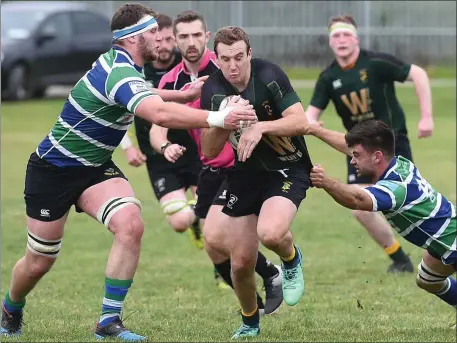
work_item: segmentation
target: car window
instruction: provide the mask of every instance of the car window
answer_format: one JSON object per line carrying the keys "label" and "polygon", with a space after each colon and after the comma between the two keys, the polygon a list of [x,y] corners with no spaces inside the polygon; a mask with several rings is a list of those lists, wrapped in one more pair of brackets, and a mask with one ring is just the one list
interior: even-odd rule
{"label": "car window", "polygon": [[80,36],[85,36],[97,33],[110,33],[109,21],[105,18],[99,15],[93,13],[87,12],[77,12],[72,14],[72,19],[75,35]]}
{"label": "car window", "polygon": [[2,8],[1,15],[1,38],[20,39],[25,39],[29,37],[31,33],[45,16],[45,13],[41,11],[19,10],[14,10]]}
{"label": "car window", "polygon": [[71,26],[68,13],[58,13],[60,14],[55,14],[51,16],[41,28],[40,30],[40,34],[45,35],[49,35],[61,38],[67,39],[71,38]]}

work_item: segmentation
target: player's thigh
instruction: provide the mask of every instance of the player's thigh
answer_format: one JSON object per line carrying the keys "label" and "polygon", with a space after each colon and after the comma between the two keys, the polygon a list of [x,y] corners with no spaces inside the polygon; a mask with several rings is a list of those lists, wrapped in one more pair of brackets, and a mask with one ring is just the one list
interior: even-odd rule
{"label": "player's thigh", "polygon": [[293,201],[283,196],[274,196],[269,198],[263,203],[258,219],[257,231],[260,239],[263,242],[276,242],[282,238],[290,229],[291,224],[295,217],[297,212],[297,208]]}
{"label": "player's thigh", "polygon": [[227,202],[223,209],[223,212],[231,217],[243,217],[253,215],[258,216],[263,202],[262,199],[262,195],[268,178],[264,172],[258,172],[237,170],[229,173],[227,176],[228,187],[227,192]]}
{"label": "player's thigh", "polygon": [[436,273],[443,276],[448,276],[456,272],[456,265],[455,263],[451,264],[444,264],[441,258],[432,252],[426,250],[424,253],[422,262],[423,261],[425,263],[426,267],[430,268],[432,273],[433,271]]}
{"label": "player's thigh", "polygon": [[[217,194],[218,190],[225,179],[225,173],[220,169],[215,169],[205,166],[201,171],[199,175],[196,192],[197,198],[197,202],[195,206],[195,214],[201,219],[206,217],[211,206],[214,202],[213,200]],[[221,204],[225,206],[225,201]]]}
{"label": "player's thigh", "polygon": [[148,166],[148,174],[156,197],[159,201],[166,195],[174,191],[179,190],[183,187],[185,190],[185,184],[178,170],[173,169],[159,170],[155,170],[150,166]]}
{"label": "player's thigh", "polygon": [[81,184],[85,182],[86,177],[86,173],[80,173],[79,169],[75,172],[75,168],[60,168],[49,163],[43,160],[33,153],[28,161],[25,178],[25,182],[24,197],[26,205],[27,223],[27,247],[26,258],[32,254],[31,260],[55,259],[60,251],[61,244],[64,234],[64,226],[66,222],[68,213],[71,207],[80,193]]}
{"label": "player's thigh", "polygon": [[204,219],[203,232],[204,238],[206,243],[212,246],[222,246],[229,247],[230,231],[230,224],[228,216],[222,212],[223,205],[212,205],[209,210],[205,220]]}
{"label": "player's thigh", "polygon": [[141,204],[139,200],[135,198],[134,192],[128,181],[122,177],[112,177],[104,179],[102,176],[99,181],[89,187],[82,193],[77,202],[77,206],[83,211],[95,219],[102,223],[115,234],[120,232],[135,231],[131,234],[141,235],[143,230],[143,224],[141,216]]}
{"label": "player's thigh", "polygon": [[30,219],[29,224],[32,228],[36,226],[41,226],[41,222],[49,222],[56,223],[65,222],[64,218],[74,203],[81,192],[81,188],[88,176],[82,169],[74,168],[61,168],[53,165],[43,160],[33,153],[28,161],[25,178],[24,198],[26,205],[26,214]]}

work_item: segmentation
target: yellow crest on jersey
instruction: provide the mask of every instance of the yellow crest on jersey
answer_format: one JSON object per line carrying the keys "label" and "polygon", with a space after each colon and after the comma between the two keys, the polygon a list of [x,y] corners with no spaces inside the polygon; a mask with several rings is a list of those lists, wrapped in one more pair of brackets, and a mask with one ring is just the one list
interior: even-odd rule
{"label": "yellow crest on jersey", "polygon": [[368,77],[366,69],[362,69],[361,71],[360,69],[360,79],[362,82],[366,82],[366,81]]}

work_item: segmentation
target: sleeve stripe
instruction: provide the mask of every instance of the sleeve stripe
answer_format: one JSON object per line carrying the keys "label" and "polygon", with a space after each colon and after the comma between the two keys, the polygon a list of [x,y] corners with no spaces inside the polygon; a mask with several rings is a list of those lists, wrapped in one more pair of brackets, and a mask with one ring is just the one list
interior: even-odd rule
{"label": "sleeve stripe", "polygon": [[373,207],[372,211],[375,212],[376,212],[378,207],[377,205],[377,201],[373,194],[367,189],[366,188],[362,188],[370,197],[371,198],[373,203]]}
{"label": "sleeve stripe", "polygon": [[393,193],[387,188],[378,184],[376,184],[372,186],[372,187],[384,192],[388,194],[391,199],[392,203],[392,205],[391,209],[394,209],[396,205],[396,199],[394,193]]}
{"label": "sleeve stripe", "polygon": [[143,79],[139,77],[126,77],[128,78],[124,78],[119,81],[114,85],[109,94],[109,100],[110,98],[113,102],[114,101],[114,97],[118,89],[123,85],[131,81],[136,81],[145,82],[144,79]]}
{"label": "sleeve stripe", "polygon": [[144,91],[139,93],[138,93],[131,98],[126,107],[132,113],[131,109],[136,101],[141,97],[148,94],[154,94],[149,91]]}
{"label": "sleeve stripe", "polygon": [[149,97],[154,96],[158,96],[160,95],[153,93],[149,93],[151,94],[148,94],[138,100],[136,104],[134,105],[132,109],[132,113],[136,113],[135,112],[139,104],[144,100]]}

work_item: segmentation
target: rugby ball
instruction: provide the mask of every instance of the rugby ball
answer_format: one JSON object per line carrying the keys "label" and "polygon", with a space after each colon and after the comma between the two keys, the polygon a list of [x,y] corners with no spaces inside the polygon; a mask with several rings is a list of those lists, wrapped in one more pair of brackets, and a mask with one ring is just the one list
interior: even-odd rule
{"label": "rugby ball", "polygon": [[[241,134],[242,134],[242,129],[238,129],[236,130],[232,130],[230,133],[229,138],[229,142],[234,149],[238,149],[237,148]],[[230,95],[232,96],[228,96],[223,99],[219,107],[219,110],[222,110],[226,108],[229,101],[235,95]]]}

